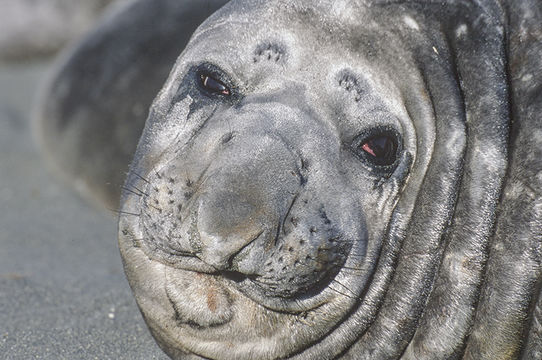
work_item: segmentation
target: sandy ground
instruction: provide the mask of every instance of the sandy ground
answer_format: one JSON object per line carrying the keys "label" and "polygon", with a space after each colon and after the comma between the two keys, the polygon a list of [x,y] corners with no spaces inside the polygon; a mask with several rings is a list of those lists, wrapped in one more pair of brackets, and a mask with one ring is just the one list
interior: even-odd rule
{"label": "sandy ground", "polygon": [[46,168],[31,136],[30,113],[36,89],[50,67],[48,62],[12,66],[0,65],[0,359],[167,359],[151,338],[133,299],[123,273],[117,246],[115,217],[89,205],[58,179]]}

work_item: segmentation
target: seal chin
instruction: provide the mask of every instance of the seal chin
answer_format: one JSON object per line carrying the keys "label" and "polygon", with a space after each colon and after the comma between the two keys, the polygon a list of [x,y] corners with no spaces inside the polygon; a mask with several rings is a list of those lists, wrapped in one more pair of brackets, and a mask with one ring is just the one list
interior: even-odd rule
{"label": "seal chin", "polygon": [[166,267],[165,273],[166,283],[165,290],[169,301],[175,312],[175,320],[179,326],[188,326],[193,330],[203,330],[207,328],[214,328],[228,324],[233,318],[236,311],[240,311],[234,299],[240,296],[244,297],[245,301],[252,302],[257,307],[262,307],[270,311],[297,314],[314,310],[331,300],[329,294],[320,294],[305,298],[293,298],[269,297],[262,288],[249,278],[239,280],[237,274],[209,274],[177,269]]}
{"label": "seal chin", "polygon": [[[166,280],[166,293],[175,311],[177,323],[186,324],[196,328],[201,327],[210,327],[223,325],[229,322],[233,318],[232,299],[231,294],[225,286],[219,281],[215,277],[199,273],[190,274],[185,271],[180,271],[176,269],[166,268],[165,272]],[[195,277],[198,281],[193,281]]]}

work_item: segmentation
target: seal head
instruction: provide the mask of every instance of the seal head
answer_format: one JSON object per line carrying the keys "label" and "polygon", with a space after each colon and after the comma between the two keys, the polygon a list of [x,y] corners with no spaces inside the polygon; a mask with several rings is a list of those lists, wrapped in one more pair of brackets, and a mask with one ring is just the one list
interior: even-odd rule
{"label": "seal head", "polygon": [[[416,152],[416,139],[401,91],[380,62],[384,55],[358,56],[372,51],[368,44],[355,44],[364,34],[374,40],[380,36],[370,26],[352,31],[348,12],[326,3],[312,12],[336,11],[340,16],[325,18],[334,24],[321,24],[302,7],[256,2],[229,5],[197,30],[153,106],[132,167],[121,211],[137,215],[120,218],[120,243],[127,274],[143,313],[156,338],[170,354],[172,348],[216,359],[227,352],[229,358],[271,358],[291,356],[331,331],[357,304],[375,267],[389,219]],[[277,5],[284,7],[284,15],[263,27],[252,19],[266,19]],[[345,33],[341,36],[342,47],[335,43],[335,34],[325,35],[328,27]],[[419,92],[420,79],[412,80],[413,91]]]}

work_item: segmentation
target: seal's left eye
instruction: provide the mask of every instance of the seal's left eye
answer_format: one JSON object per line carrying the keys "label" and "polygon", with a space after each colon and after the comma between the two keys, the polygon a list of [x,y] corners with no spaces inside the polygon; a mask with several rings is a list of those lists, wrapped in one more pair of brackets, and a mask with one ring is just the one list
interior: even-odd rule
{"label": "seal's left eye", "polygon": [[223,83],[210,75],[206,74],[199,74],[200,85],[208,92],[214,94],[218,94],[226,96],[229,96],[231,93],[230,89]]}

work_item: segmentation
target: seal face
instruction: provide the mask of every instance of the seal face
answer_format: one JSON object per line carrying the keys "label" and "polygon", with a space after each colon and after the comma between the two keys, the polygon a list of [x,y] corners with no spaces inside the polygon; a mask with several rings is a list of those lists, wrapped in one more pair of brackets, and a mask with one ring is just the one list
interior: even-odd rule
{"label": "seal face", "polygon": [[[331,39],[324,40],[325,28],[307,34],[301,9],[290,9],[285,18],[262,29],[258,23],[247,19],[265,19],[274,7],[258,2],[242,7],[242,14],[233,5],[225,11],[239,20],[223,22],[220,16],[213,17],[194,35],[153,106],[131,172],[121,211],[139,216],[120,218],[120,243],[128,277],[143,312],[156,338],[167,350],[173,348],[215,359],[228,352],[228,358],[274,358],[292,355],[334,328],[358,300],[375,266],[389,218],[417,151],[413,126],[399,95],[400,90],[374,59],[357,56],[362,51],[345,46],[339,51]],[[316,54],[308,44],[320,43]],[[352,43],[359,34],[340,41]]]}

